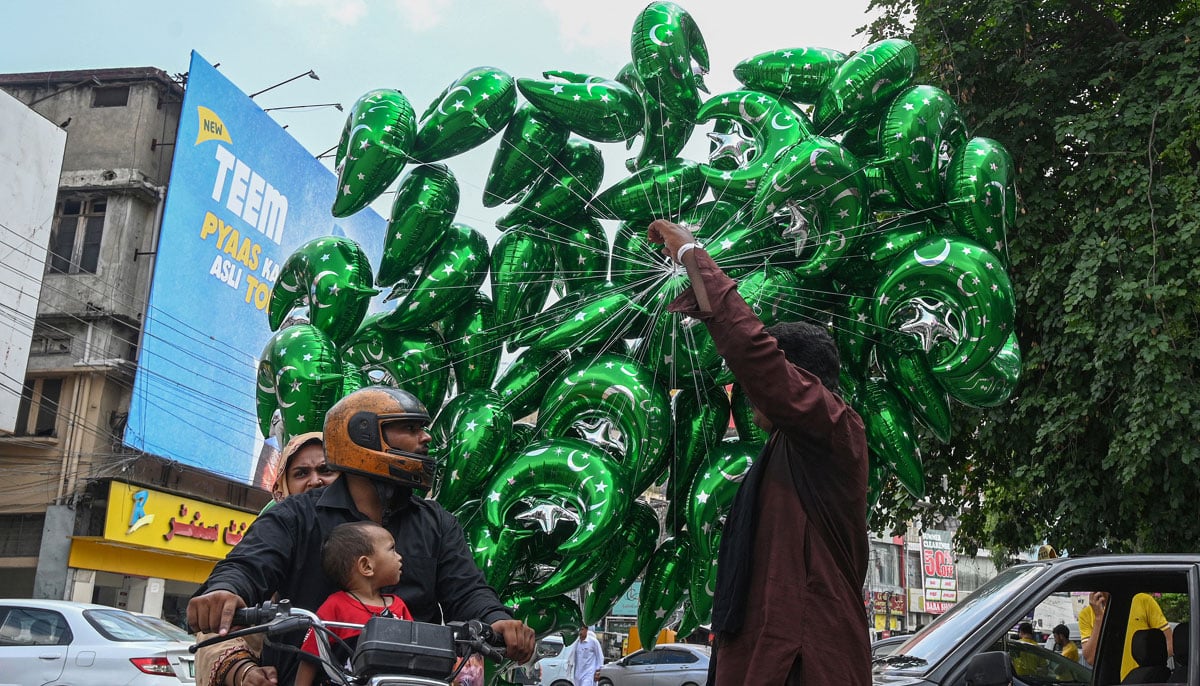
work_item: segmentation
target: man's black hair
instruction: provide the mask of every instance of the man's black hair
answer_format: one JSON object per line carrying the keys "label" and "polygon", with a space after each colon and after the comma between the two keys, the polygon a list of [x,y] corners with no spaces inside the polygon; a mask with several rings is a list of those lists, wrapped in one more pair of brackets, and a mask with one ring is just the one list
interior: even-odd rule
{"label": "man's black hair", "polygon": [[1034,632],[1032,624],[1029,622],[1021,622],[1018,627],[1018,634],[1027,634],[1032,636]]}
{"label": "man's black hair", "polygon": [[825,328],[806,321],[777,323],[767,328],[766,332],[776,338],[788,361],[816,376],[827,389],[837,393],[840,361],[837,347],[832,337]]}
{"label": "man's black hair", "polygon": [[375,529],[383,529],[380,525],[370,521],[359,521],[340,524],[335,527],[322,545],[322,571],[342,590],[346,591],[353,576],[353,571],[358,559],[363,556],[374,553],[374,544],[371,533]]}
{"label": "man's black hair", "polygon": [[1062,635],[1065,639],[1069,639],[1069,631],[1068,627],[1064,624],[1059,624],[1052,629],[1052,633],[1057,636],[1058,635]]}

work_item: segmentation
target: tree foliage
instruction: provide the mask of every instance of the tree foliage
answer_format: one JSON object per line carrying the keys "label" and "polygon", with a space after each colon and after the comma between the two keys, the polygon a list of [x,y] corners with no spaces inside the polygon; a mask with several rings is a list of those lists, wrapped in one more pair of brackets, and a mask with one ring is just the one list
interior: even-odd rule
{"label": "tree foliage", "polygon": [[986,546],[1007,555],[1043,541],[1076,553],[1102,543],[1114,551],[1161,552],[1200,549],[1200,387],[1197,383],[1200,318],[1200,14],[1196,2],[1152,0],[873,0],[879,18],[865,29],[872,39],[902,36],[914,41],[923,60],[920,81],[941,87],[956,98],[973,134],[1000,140],[1015,157],[1020,208],[1016,229],[1009,237],[1012,276],[1018,293],[1018,335],[1024,358],[1023,379],[1011,402],[987,412],[958,407],[956,434],[951,444],[923,444],[931,493],[922,510],[894,489],[884,498],[890,519],[873,523],[883,530],[916,514],[959,515],[959,547]]}

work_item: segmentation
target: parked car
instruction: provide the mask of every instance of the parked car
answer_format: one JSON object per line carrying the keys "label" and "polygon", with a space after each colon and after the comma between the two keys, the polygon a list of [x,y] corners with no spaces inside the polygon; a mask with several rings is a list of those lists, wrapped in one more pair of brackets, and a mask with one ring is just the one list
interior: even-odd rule
{"label": "parked car", "polygon": [[539,686],[572,686],[571,676],[567,669],[567,662],[574,649],[575,643],[564,648],[562,638],[558,636],[549,636],[539,642],[539,655],[542,651],[541,646],[543,641],[557,640],[557,650],[546,654],[536,661],[534,668]]}
{"label": "parked car", "polygon": [[669,643],[657,645],[652,651],[640,650],[603,667],[598,671],[596,683],[600,686],[700,686],[706,683],[710,652],[709,646],[691,644]]}
{"label": "parked car", "polygon": [[893,654],[901,646],[911,638],[911,635],[896,635],[876,640],[871,643],[871,655],[872,659]]}
{"label": "parked car", "polygon": [[0,601],[0,686],[21,686],[69,683],[105,684],[126,684],[132,686],[164,686],[171,683],[194,683],[194,658],[188,651],[189,640],[173,640],[163,628],[157,628],[144,617],[128,611],[99,605],[53,600],[4,599]]}
{"label": "parked car", "polygon": [[[1122,667],[1128,616],[1135,593],[1158,594],[1178,606],[1194,608],[1200,593],[1200,553],[1160,555],[1109,555],[1036,561],[1009,567],[903,644],[895,654],[874,660],[874,682],[877,686],[903,684],[907,686],[955,686],[969,680],[982,686],[1009,683],[1019,686],[1112,684],[1123,683]],[[1081,594],[1094,591],[1109,592],[1108,617],[1099,634],[1094,668],[1068,660],[1050,649],[1010,639],[1010,629],[1050,601],[1058,601],[1062,594]],[[1197,654],[1200,638],[1194,631],[1175,648],[1176,654]],[[1190,674],[1180,682],[1200,685],[1200,664],[1189,664]],[[1148,661],[1166,657],[1151,650],[1138,668],[1149,666]]]}

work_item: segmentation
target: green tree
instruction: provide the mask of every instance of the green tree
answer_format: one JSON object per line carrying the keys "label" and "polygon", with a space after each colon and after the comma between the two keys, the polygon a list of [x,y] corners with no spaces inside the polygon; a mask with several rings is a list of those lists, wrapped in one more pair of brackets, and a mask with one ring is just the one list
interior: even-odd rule
{"label": "green tree", "polygon": [[973,134],[1001,140],[1018,162],[1019,217],[1010,241],[1011,273],[1018,295],[1018,335],[1024,358],[1023,381],[1011,402],[987,412],[956,406],[956,435],[950,444],[923,443],[931,494],[920,510],[895,488],[885,498],[886,518],[876,518],[875,527],[885,530],[915,514],[960,514],[959,547],[988,546],[1006,555],[1047,540],[1059,550],[1081,552],[1101,543],[1116,552],[1200,551],[1197,509],[1200,495],[1200,386],[1197,382],[1200,310],[1200,9],[1196,1],[1128,0],[873,0],[878,19],[865,30],[872,39],[907,36],[923,58],[919,81],[939,86],[956,98]]}

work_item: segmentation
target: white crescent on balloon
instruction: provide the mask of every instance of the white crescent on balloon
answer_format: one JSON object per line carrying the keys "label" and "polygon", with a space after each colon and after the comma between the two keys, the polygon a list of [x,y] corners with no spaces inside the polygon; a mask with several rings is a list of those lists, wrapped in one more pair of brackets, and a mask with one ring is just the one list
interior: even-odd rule
{"label": "white crescent on balloon", "polygon": [[[284,409],[289,408],[295,405],[295,402],[287,403],[276,392],[276,397],[279,407]],[[281,378],[286,371],[291,370],[296,370],[296,366],[285,366],[279,370],[276,376],[277,379]]]}
{"label": "white crescent on balloon", "polygon": [[468,87],[464,85],[465,86],[458,86],[448,91],[439,104],[437,108],[438,113],[444,116],[448,116],[450,113],[445,112],[443,109],[444,105],[451,100],[451,96],[456,92],[461,90],[466,92],[467,97],[471,97],[472,93]]}
{"label": "white crescent on balloon", "polygon": [[963,283],[965,278],[969,276],[974,276],[969,272],[965,272],[965,271],[959,275],[957,281],[957,287],[962,294],[968,297],[976,295],[978,291],[971,292],[966,289]]}
{"label": "white crescent on balloon", "polygon": [[651,27],[648,32],[648,37],[651,42],[661,47],[669,46],[669,43],[660,39],[657,35],[657,32],[659,28],[666,26],[666,24],[660,24],[656,24]]}
{"label": "white crescent on balloon", "polygon": [[919,264],[928,267],[936,266],[944,261],[950,255],[951,247],[949,240],[944,239],[944,248],[935,258],[926,258],[921,256],[917,250],[914,250],[914,257]]}

